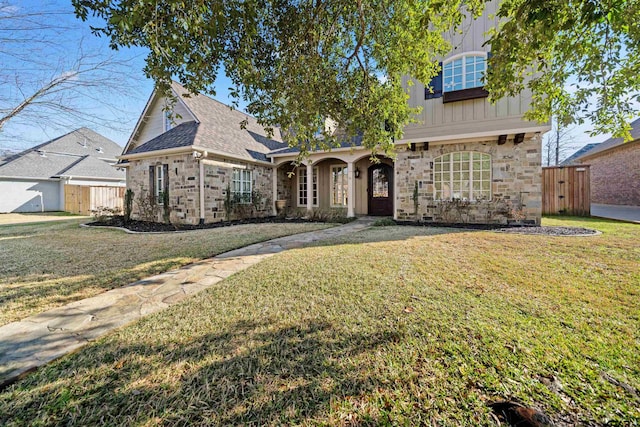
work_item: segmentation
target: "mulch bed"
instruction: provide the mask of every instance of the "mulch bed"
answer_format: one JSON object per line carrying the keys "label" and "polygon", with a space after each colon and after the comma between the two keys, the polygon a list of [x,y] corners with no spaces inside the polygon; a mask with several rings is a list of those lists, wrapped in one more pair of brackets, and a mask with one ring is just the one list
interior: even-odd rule
{"label": "mulch bed", "polygon": [[252,224],[277,223],[297,223],[320,222],[327,222],[300,218],[284,218],[275,217],[254,218],[239,220],[216,222],[196,225],[180,224],[170,224],[133,220],[125,222],[123,217],[115,217],[102,221],[96,221],[88,223],[85,225],[100,227],[116,227],[125,228],[131,231],[140,232],[161,232],[184,231],[208,229],[237,225]]}
{"label": "mulch bed", "polygon": [[557,226],[553,227],[549,226],[536,226],[534,227],[504,228],[497,230],[498,232],[537,235],[562,236],[584,236],[601,234],[596,230],[579,227],[567,227]]}
{"label": "mulch bed", "polygon": [[491,231],[510,233],[536,235],[561,236],[580,236],[599,235],[600,231],[580,227],[544,226],[537,226],[524,224],[509,224],[505,226],[504,224],[478,224],[456,223],[447,224],[445,223],[423,222],[418,223],[410,221],[394,221],[398,225],[435,227],[444,227]]}

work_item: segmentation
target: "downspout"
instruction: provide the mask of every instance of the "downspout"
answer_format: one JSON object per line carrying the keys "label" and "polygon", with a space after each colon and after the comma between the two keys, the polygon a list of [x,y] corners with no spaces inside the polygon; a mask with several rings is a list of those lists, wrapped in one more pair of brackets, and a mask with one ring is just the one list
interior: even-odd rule
{"label": "downspout", "polygon": [[205,216],[204,207],[205,203],[204,188],[204,163],[198,158],[199,166],[199,211],[200,215],[199,224],[204,224],[205,220]]}
{"label": "downspout", "polygon": [[208,152],[206,151],[203,152],[199,151],[193,151],[193,156],[199,164],[199,224],[205,224],[205,203],[204,180],[204,164],[202,160],[208,156]]}

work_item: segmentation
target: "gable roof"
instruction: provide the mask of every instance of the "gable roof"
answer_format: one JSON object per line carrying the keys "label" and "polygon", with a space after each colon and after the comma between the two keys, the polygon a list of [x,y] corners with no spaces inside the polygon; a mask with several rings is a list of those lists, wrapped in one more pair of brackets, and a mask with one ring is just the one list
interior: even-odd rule
{"label": "gable roof", "polygon": [[600,144],[598,143],[589,143],[584,146],[575,152],[570,156],[560,163],[560,166],[567,166],[575,164],[577,159],[581,157],[584,154],[592,149],[596,146]]}
{"label": "gable roof", "polygon": [[117,144],[109,139],[87,128],[81,128],[62,136],[30,148],[7,158],[0,162],[0,177],[18,177],[42,179],[56,178],[62,176],[101,178],[111,180],[123,180],[125,176],[123,171],[119,171],[110,165],[120,153],[122,148]]}
{"label": "gable roof", "polygon": [[[231,157],[238,159],[267,161],[267,155],[270,151],[287,147],[282,141],[278,128],[274,130],[273,138],[268,138],[266,130],[259,124],[255,118],[232,108],[216,100],[205,95],[189,95],[188,91],[177,82],[172,82],[172,89],[196,120],[183,123],[127,152],[122,157],[132,154],[147,153],[160,150],[175,148],[194,146],[205,149],[209,149],[214,152],[227,154]],[[241,129],[241,121],[247,124]]]}
{"label": "gable roof", "polygon": [[[589,157],[607,150],[614,148],[623,144],[624,142],[623,138],[609,138],[609,139],[599,144],[590,150],[580,156],[581,160],[583,158]],[[640,139],[640,118],[631,123],[631,129],[630,133],[633,141]]]}

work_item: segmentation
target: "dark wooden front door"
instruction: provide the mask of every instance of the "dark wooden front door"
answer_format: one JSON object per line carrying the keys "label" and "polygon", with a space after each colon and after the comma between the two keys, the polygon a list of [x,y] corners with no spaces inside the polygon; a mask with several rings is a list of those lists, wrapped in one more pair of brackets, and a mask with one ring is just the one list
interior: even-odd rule
{"label": "dark wooden front door", "polygon": [[393,167],[385,164],[377,164],[368,168],[368,214],[374,216],[393,216]]}

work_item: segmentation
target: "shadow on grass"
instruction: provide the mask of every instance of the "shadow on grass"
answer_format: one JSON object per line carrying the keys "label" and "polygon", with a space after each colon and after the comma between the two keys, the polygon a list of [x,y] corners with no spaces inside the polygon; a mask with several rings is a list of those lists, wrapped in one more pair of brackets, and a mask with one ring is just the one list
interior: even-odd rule
{"label": "shadow on grass", "polygon": [[90,297],[109,290],[129,284],[137,280],[154,275],[183,266],[186,261],[182,258],[173,258],[143,263],[129,268],[112,271],[104,271],[98,274],[70,276],[62,276],[53,274],[41,275],[31,275],[23,277],[0,279],[0,306],[4,308],[0,316],[0,326],[15,321],[22,319],[37,312],[42,312],[54,307],[58,307],[80,299]]}
{"label": "shadow on grass", "polygon": [[[147,343],[121,344],[117,337],[90,347],[41,370],[0,394],[0,425],[67,424],[86,425],[120,423],[141,425],[160,424],[183,425],[290,425],[328,416],[333,397],[341,401],[345,396],[359,396],[384,386],[351,362],[358,354],[375,352],[377,348],[404,339],[401,333],[391,330],[370,334],[338,333],[330,323],[315,321],[285,326],[240,321],[221,332],[195,337],[186,343],[178,337],[170,337],[171,342],[152,345]],[[361,416],[360,423],[376,424],[385,420]]]}

